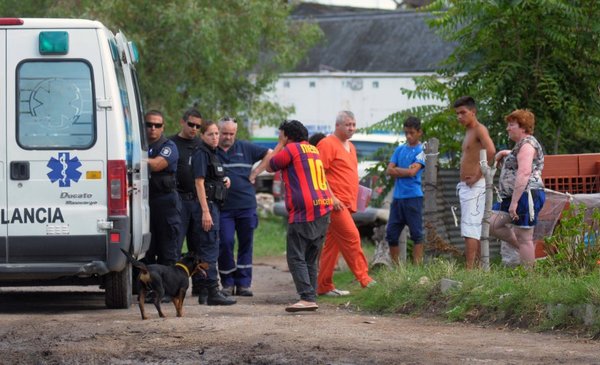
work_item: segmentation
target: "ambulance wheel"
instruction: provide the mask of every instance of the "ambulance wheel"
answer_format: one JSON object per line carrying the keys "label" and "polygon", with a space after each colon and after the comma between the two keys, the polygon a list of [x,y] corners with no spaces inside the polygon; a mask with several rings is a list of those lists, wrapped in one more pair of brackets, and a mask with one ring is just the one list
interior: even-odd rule
{"label": "ambulance wheel", "polygon": [[132,268],[130,263],[128,263],[125,268],[125,269],[119,272],[111,272],[105,276],[105,303],[108,308],[117,309],[125,309],[130,307],[132,303]]}

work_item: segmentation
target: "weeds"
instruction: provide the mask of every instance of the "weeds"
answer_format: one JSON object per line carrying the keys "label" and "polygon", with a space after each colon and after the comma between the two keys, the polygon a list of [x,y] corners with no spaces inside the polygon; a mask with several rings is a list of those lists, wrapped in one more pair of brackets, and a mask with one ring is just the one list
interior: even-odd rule
{"label": "weeds", "polygon": [[286,249],[286,230],[285,221],[281,217],[270,215],[269,216],[260,218],[258,226],[254,233],[254,251],[253,253],[255,257],[272,256],[278,256],[285,255]]}
{"label": "weeds", "polygon": [[[383,313],[399,313],[413,315],[431,315],[440,316],[451,321],[463,321],[542,330],[583,326],[582,321],[573,316],[574,308],[586,304],[598,304],[600,293],[597,284],[600,280],[600,276],[598,272],[584,276],[575,277],[567,274],[548,275],[534,271],[508,269],[497,266],[489,272],[479,271],[466,271],[457,265],[447,261],[441,259],[421,267],[409,265],[387,270],[382,270],[374,275],[379,285],[366,291],[360,291],[350,299],[362,309]],[[458,281],[461,285],[442,294],[439,283],[443,277]],[[587,328],[600,328],[600,324],[597,320]]]}
{"label": "weeds", "polygon": [[586,219],[586,214],[590,213],[584,205],[576,207],[571,207],[564,213],[559,225],[556,228],[553,235],[545,239],[546,246],[552,251],[545,261],[538,265],[538,270],[551,273],[558,272],[562,272],[577,276],[589,274],[598,270],[600,266],[600,245],[597,241],[599,232],[600,212],[597,208],[591,212],[591,219]]}

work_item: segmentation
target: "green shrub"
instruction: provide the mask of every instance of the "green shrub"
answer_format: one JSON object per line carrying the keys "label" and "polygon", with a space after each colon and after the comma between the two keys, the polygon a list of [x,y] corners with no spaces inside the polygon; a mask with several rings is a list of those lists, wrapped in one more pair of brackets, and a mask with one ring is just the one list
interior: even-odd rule
{"label": "green shrub", "polygon": [[551,253],[546,259],[538,265],[538,270],[545,272],[562,272],[574,275],[586,275],[598,270],[600,266],[600,242],[598,242],[600,215],[599,209],[594,209],[591,214],[592,221],[590,225],[585,220],[587,209],[583,204],[576,207],[570,207],[563,215],[552,236],[546,238],[545,242]]}

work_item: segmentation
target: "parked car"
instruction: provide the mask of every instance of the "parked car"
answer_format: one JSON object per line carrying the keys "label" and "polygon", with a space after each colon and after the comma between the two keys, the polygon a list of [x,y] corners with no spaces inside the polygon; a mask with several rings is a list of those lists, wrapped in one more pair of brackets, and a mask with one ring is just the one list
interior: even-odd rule
{"label": "parked car", "polygon": [[[378,200],[379,195],[383,192],[383,188],[377,188],[376,180],[380,177],[377,172],[382,172],[385,168],[393,151],[394,147],[406,141],[404,135],[374,134],[362,134],[356,133],[351,140],[356,149],[359,162],[358,165],[359,183],[364,186],[372,189],[371,203],[364,211],[354,213],[353,218],[357,226],[360,230],[369,234],[372,233],[372,228],[387,223],[389,213],[389,209],[392,199],[392,191],[387,193],[380,206],[375,206],[373,203]],[[288,215],[284,200],[285,190],[280,172],[277,172],[274,176],[272,187],[272,192],[276,201],[274,205],[274,214],[285,217]]]}

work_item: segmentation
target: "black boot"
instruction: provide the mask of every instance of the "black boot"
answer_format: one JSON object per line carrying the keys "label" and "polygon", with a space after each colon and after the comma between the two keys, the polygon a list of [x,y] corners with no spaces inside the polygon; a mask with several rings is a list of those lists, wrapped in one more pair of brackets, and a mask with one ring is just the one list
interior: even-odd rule
{"label": "black boot", "polygon": [[217,285],[208,289],[208,294],[207,303],[209,306],[220,305],[231,305],[236,304],[236,300],[230,297],[226,297],[219,289]]}
{"label": "black boot", "polygon": [[203,287],[202,287],[198,289],[198,303],[202,305],[206,305],[207,304],[208,294],[208,289]]}

